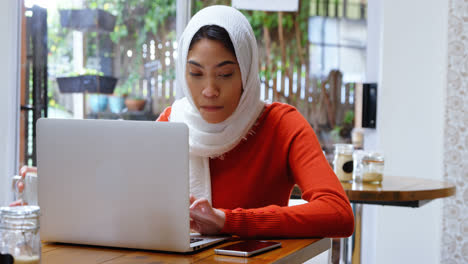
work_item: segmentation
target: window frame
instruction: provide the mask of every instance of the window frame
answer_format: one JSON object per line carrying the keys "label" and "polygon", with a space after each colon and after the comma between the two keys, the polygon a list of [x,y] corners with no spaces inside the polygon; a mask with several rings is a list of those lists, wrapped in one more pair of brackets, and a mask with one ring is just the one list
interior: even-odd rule
{"label": "window frame", "polygon": [[0,78],[3,83],[3,93],[0,97],[0,146],[3,146],[0,150],[0,206],[8,205],[13,199],[13,193],[11,189],[11,181],[14,174],[17,174],[18,167],[19,151],[18,139],[19,135],[19,107],[20,103],[19,96],[20,72],[20,60],[21,26],[21,12],[23,4],[23,0],[8,0],[0,2],[0,31],[4,34],[6,41],[0,43],[0,52],[3,52],[3,59],[0,63]]}

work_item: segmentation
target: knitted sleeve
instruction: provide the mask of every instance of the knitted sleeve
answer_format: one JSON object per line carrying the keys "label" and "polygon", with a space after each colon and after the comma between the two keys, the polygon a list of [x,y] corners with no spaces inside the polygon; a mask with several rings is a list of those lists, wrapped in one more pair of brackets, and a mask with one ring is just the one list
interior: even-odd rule
{"label": "knitted sleeve", "polygon": [[168,122],[169,120],[170,115],[171,111],[171,107],[170,106],[166,108],[160,115],[156,121],[161,122]]}
{"label": "knitted sleeve", "polygon": [[339,181],[326,160],[314,131],[298,111],[294,110],[286,113],[281,119],[279,128],[287,156],[288,168],[291,180],[298,184],[302,192],[302,198],[309,203],[293,206],[283,206],[271,205],[263,208],[249,209],[238,208],[233,210],[222,209],[226,215],[226,221],[222,232],[247,237],[347,237],[353,233],[354,221],[352,210],[348,199]]}

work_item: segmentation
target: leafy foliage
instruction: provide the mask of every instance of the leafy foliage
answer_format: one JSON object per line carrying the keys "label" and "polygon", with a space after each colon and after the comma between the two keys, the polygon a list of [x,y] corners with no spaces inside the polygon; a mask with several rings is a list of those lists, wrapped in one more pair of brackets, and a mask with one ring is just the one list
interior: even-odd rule
{"label": "leafy foliage", "polygon": [[93,69],[92,69],[85,68],[80,71],[76,71],[72,72],[67,75],[69,77],[81,76],[86,75],[93,75],[102,76],[104,75],[103,72]]}
{"label": "leafy foliage", "polygon": [[343,123],[345,124],[352,125],[354,120],[354,111],[350,110],[348,110],[345,114],[344,120]]}
{"label": "leafy foliage", "polygon": [[[116,16],[116,24],[113,32],[109,34],[114,46],[113,50],[103,55],[112,57],[114,61],[114,76],[120,79],[114,93],[136,96],[131,94],[141,78],[147,75],[148,63],[155,60],[160,62],[161,67],[156,69],[162,77],[158,80],[163,82],[175,79],[175,69],[173,63],[166,69],[166,45],[174,42],[176,38],[175,29],[176,0],[83,0],[85,8],[102,9]],[[339,0],[327,1],[300,0],[299,12],[282,12],[282,26],[279,24],[279,12],[252,11],[241,10],[251,24],[258,42],[260,58],[260,77],[274,91],[274,100],[286,98],[284,91],[277,91],[276,87],[277,74],[290,77],[296,75],[306,79],[310,77],[300,67],[310,64],[308,33],[308,25],[310,16],[326,13],[330,6],[338,6]],[[62,65],[53,70],[56,75],[71,73],[72,45],[72,31],[61,27],[58,21],[58,15],[51,15],[49,19],[49,29],[50,65]],[[99,34],[87,32],[86,36],[85,55],[89,58],[96,56],[99,40]],[[231,5],[231,0],[187,0],[192,2],[192,15],[208,5]],[[60,9],[77,8],[72,1],[65,2],[61,1]],[[156,44],[155,56],[150,56],[150,40]],[[352,118],[350,114],[346,113],[343,123],[349,123]],[[291,94],[285,99],[295,101],[299,99]],[[316,104],[319,100],[314,100],[306,103]],[[278,33],[280,25],[282,28],[282,34]]]}
{"label": "leafy foliage", "polygon": [[[278,12],[253,11],[247,10],[241,10],[248,20],[251,25],[258,43],[261,56],[260,60],[262,65],[259,72],[261,80],[269,80],[277,78],[277,71],[272,70],[272,65],[267,65],[268,61],[277,63],[282,61],[281,51],[279,45],[279,40],[278,29],[279,25]],[[295,22],[297,19],[300,33],[300,44],[304,50],[308,48],[308,21],[310,14],[310,0],[300,0],[300,8],[299,12],[284,12],[282,17],[283,35],[286,47],[285,62],[277,65],[277,69],[283,76],[286,70],[292,65],[296,65],[300,63],[300,58],[296,55],[297,50]],[[221,0],[195,0],[192,15],[205,7],[213,5],[231,5],[231,1]],[[271,39],[270,53],[265,52],[267,48],[264,37],[265,29],[269,30],[269,35]],[[294,66],[294,71],[297,71],[297,67]]]}
{"label": "leafy foliage", "polygon": [[[109,52],[98,54],[100,36],[95,32],[88,32],[84,33],[85,45],[85,58],[111,57],[121,63],[114,63],[114,75],[120,80],[115,90],[115,94],[127,94],[132,92],[133,88],[144,74],[144,64],[150,60],[149,55],[145,59],[142,55],[144,44],[154,39],[155,43],[175,42],[175,19],[176,7],[175,0],[84,0],[84,6],[77,6],[69,1],[60,1],[58,9],[75,9],[80,8],[101,9],[116,16],[116,24],[109,36],[114,44],[114,49]],[[68,76],[73,70],[72,66],[73,54],[72,43],[73,39],[72,30],[62,27],[59,22],[58,10],[49,10],[49,45],[50,49],[49,58],[50,65],[58,65],[51,72],[53,76]],[[170,71],[162,77],[167,80],[175,78],[174,71]],[[161,56],[152,59],[160,59],[162,64],[165,57]],[[132,56],[127,55],[130,50]],[[94,67],[89,65],[84,67]]]}
{"label": "leafy foliage", "polygon": [[[86,0],[86,5],[90,8],[101,8],[116,16],[116,24],[113,32],[110,33],[110,37],[113,42],[117,46],[116,51],[120,51],[120,54],[114,54],[114,58],[120,55],[120,59],[122,67],[115,69],[116,74],[119,79],[119,83],[115,93],[122,94],[130,94],[144,73],[144,64],[149,60],[142,57],[142,48],[144,44],[149,42],[149,40],[154,40],[158,43],[175,40],[175,32],[171,29],[175,27],[169,24],[175,20],[176,9],[175,0]],[[132,51],[133,56],[129,57],[127,51]],[[165,63],[163,55],[160,63]]]}

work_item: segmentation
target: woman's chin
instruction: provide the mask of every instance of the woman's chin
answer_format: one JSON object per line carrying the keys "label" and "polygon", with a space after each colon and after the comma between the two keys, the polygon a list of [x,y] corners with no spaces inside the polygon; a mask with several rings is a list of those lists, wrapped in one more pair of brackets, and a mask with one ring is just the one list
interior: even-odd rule
{"label": "woman's chin", "polygon": [[225,119],[226,121],[226,118],[222,119],[223,118],[204,118],[204,119],[207,123],[214,124],[220,123],[224,121]]}
{"label": "woman's chin", "polygon": [[227,119],[227,117],[221,113],[216,113],[210,112],[206,113],[202,112],[201,114],[203,119],[208,123],[209,123],[213,124],[220,123]]}

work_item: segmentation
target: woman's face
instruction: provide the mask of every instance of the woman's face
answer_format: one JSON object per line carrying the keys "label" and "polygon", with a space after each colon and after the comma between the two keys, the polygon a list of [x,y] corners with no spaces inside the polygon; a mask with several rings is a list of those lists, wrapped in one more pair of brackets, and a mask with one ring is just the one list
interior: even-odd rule
{"label": "woman's face", "polygon": [[188,86],[191,92],[193,100],[203,119],[209,123],[219,123],[227,119],[236,109],[242,93],[242,82],[240,68],[236,58],[221,42],[207,39],[201,39],[193,45],[187,56],[186,73],[185,73]]}

